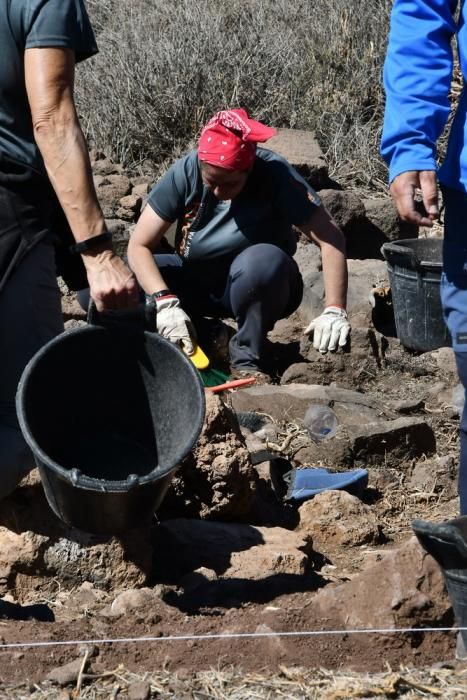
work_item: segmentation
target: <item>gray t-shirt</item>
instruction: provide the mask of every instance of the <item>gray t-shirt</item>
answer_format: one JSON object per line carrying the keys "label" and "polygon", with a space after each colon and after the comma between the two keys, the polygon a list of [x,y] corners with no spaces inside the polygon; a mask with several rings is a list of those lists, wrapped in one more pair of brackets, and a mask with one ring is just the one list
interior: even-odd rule
{"label": "gray t-shirt", "polygon": [[163,220],[170,222],[177,221],[176,250],[185,262],[194,265],[213,261],[222,266],[223,260],[227,266],[232,258],[248,246],[259,243],[272,243],[291,255],[295,254],[296,238],[292,227],[306,223],[321,202],[317,194],[284,158],[267,149],[258,148],[255,163],[244,188],[236,198],[227,202],[218,200],[203,184],[196,149],[176,162],[154,187],[149,196],[149,205]]}
{"label": "gray t-shirt", "polygon": [[77,62],[97,53],[97,46],[83,0],[0,0],[0,45],[2,53],[0,65],[0,172],[9,173],[12,164],[25,166],[29,169],[42,173],[44,169],[42,159],[35,143],[30,110],[26,93],[24,71],[24,50],[31,48],[68,48],[74,50]]}

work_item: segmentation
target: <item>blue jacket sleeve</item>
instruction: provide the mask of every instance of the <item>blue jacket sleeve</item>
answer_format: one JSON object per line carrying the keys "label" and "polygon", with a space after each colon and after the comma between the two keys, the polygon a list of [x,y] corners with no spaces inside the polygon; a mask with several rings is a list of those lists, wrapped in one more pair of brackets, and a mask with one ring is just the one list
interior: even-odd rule
{"label": "blue jacket sleeve", "polygon": [[436,143],[445,125],[450,112],[449,93],[453,66],[451,39],[456,30],[454,14],[458,0],[395,0],[392,12],[388,47],[384,70],[384,84],[386,95],[386,104],[381,149],[382,156],[390,167],[390,181],[403,172],[410,170],[436,170]]}

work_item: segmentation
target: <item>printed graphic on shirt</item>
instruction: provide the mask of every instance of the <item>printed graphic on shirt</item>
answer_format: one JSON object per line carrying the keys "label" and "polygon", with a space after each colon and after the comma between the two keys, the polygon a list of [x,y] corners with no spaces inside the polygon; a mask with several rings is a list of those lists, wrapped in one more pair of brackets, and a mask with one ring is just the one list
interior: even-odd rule
{"label": "printed graphic on shirt", "polygon": [[199,200],[190,204],[189,206],[185,211],[180,229],[180,233],[177,241],[176,242],[176,250],[179,255],[184,258],[188,259],[192,240],[194,233],[191,229],[193,222],[197,219],[201,203]]}
{"label": "printed graphic on shirt", "polygon": [[315,190],[310,191],[308,189],[307,194],[309,201],[313,203],[314,205],[319,206],[322,204],[322,201],[318,194],[314,191]]}

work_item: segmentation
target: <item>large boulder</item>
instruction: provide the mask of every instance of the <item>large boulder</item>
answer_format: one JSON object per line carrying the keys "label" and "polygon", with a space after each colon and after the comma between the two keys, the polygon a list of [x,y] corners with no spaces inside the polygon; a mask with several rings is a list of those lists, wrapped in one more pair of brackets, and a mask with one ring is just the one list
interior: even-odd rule
{"label": "large boulder", "polygon": [[363,201],[354,192],[329,189],[319,192],[323,202],[345,234],[348,258],[361,259],[382,259],[381,246],[388,241],[410,238],[417,238],[419,228],[401,221],[390,199],[378,199],[374,198]]}
{"label": "large boulder", "polygon": [[173,479],[171,486],[159,513],[161,519],[178,516],[228,520],[240,519],[245,520],[253,513],[259,478],[251,463],[250,456],[241,433],[235,413],[215,395],[208,392],[206,396],[206,415],[201,435],[192,453],[185,459],[177,476]]}
{"label": "large boulder", "polygon": [[21,598],[21,589],[34,586],[34,581],[58,578],[64,587],[73,588],[85,582],[91,582],[95,587],[107,590],[117,590],[127,587],[138,587],[144,585],[152,568],[152,549],[149,529],[127,532],[122,537],[96,536],[76,530],[67,526],[52,513],[47,503],[40,482],[33,483],[22,486],[1,503],[0,515],[0,590],[4,593],[9,590]]}
{"label": "large boulder", "polygon": [[[349,259],[347,263],[349,276],[347,300],[347,310],[351,324],[353,328],[368,328],[372,323],[373,309],[369,300],[371,294],[374,289],[388,284],[387,266],[384,261],[372,259],[366,260],[357,260]],[[302,253],[297,260],[299,267],[302,260],[308,264],[308,268],[302,271],[304,286],[303,300],[298,310],[298,314],[304,323],[308,323],[322,312],[325,298],[323,273],[316,262],[313,270],[310,254],[306,255]]]}
{"label": "large boulder", "polygon": [[348,629],[391,629],[401,627],[418,627],[445,624],[450,611],[450,604],[445,590],[443,577],[440,569],[433,559],[419,546],[417,539],[413,537],[401,547],[382,556],[380,561],[354,577],[351,581],[335,586],[330,585],[319,591],[310,604],[318,619],[330,619],[341,624]]}
{"label": "large boulder", "polygon": [[266,142],[263,147],[273,151],[284,157],[302,176],[314,189],[319,190],[325,187],[329,187],[332,183],[329,177],[328,168],[321,148],[313,132],[291,129],[278,129],[277,135]]}
{"label": "large boulder", "polygon": [[[175,580],[192,572],[198,572],[202,578],[212,580],[216,578],[256,580],[279,574],[303,575],[307,562],[307,552],[311,552],[311,542],[300,532],[294,532],[280,527],[266,528],[242,524],[213,522],[185,519],[176,519],[162,522],[158,530],[156,540],[156,548],[159,553],[156,563],[156,575],[171,580]],[[206,574],[215,571],[215,576]]]}
{"label": "large boulder", "polygon": [[302,420],[311,403],[317,403],[332,404],[340,423],[344,425],[360,425],[364,426],[385,414],[383,403],[375,397],[335,386],[310,385],[302,384],[289,384],[284,386],[271,385],[255,386],[239,390],[232,395],[231,399],[232,405],[236,411],[252,411],[268,414],[277,421]]}
{"label": "large boulder", "polygon": [[335,491],[331,490],[317,495],[312,499],[304,503],[299,509],[300,517],[298,532],[313,542],[315,549],[325,554],[336,548],[347,547],[355,547],[366,544],[377,544],[381,537],[379,525],[370,507],[361,502],[358,498],[344,491]]}
{"label": "large boulder", "polygon": [[363,201],[367,222],[365,229],[365,237],[374,238],[375,246],[382,241],[381,245],[386,242],[404,239],[418,238],[418,226],[404,221],[400,218],[391,198],[387,197],[381,198],[372,197]]}

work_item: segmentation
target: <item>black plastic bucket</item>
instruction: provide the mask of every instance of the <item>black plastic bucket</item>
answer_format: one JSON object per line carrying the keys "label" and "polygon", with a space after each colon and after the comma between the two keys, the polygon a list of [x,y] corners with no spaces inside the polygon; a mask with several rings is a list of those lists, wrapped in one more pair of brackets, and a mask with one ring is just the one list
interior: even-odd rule
{"label": "black plastic bucket", "polygon": [[[437,524],[421,520],[413,520],[412,527],[423,548],[435,559],[442,570],[450,600],[453,608],[457,623],[460,627],[467,628],[467,515],[452,520]],[[463,652],[467,651],[467,631],[461,631]]]}
{"label": "black plastic bucket", "polygon": [[17,410],[23,434],[35,457],[48,502],[55,513],[67,524],[89,532],[113,534],[147,523],[159,505],[180,462],[192,448],[202,428],[205,410],[204,388],[197,370],[179,349],[157,334],[116,324],[103,327],[90,325],[73,329],[52,340],[35,355],[24,370],[17,392]]}
{"label": "black plastic bucket", "polygon": [[451,345],[450,336],[443,318],[440,295],[440,286],[442,267],[442,251],[443,241],[439,239],[406,239],[391,243],[385,243],[380,250],[387,262],[397,334],[401,344],[410,349],[428,351]]}

